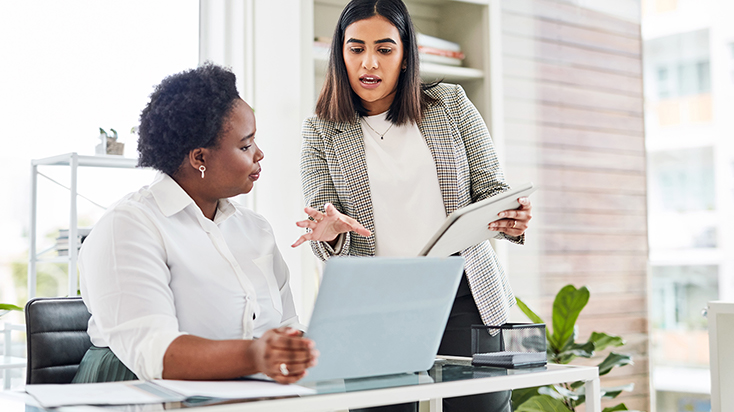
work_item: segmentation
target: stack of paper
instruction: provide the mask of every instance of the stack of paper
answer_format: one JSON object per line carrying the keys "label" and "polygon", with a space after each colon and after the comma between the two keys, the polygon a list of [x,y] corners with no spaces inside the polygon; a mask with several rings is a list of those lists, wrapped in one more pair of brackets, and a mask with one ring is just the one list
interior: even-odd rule
{"label": "stack of paper", "polygon": [[300,396],[315,393],[315,390],[296,385],[283,385],[278,383],[252,380],[218,381],[191,381],[158,380],[154,381],[134,381],[82,384],[44,384],[26,385],[25,390],[45,408],[74,405],[111,405],[144,404],[183,401],[191,398],[200,397],[224,399],[238,399]]}
{"label": "stack of paper", "polygon": [[473,355],[472,364],[476,365],[495,366],[511,368],[515,367],[543,365],[547,363],[546,354],[543,352],[522,352],[500,351],[502,352],[486,353],[476,353]]}

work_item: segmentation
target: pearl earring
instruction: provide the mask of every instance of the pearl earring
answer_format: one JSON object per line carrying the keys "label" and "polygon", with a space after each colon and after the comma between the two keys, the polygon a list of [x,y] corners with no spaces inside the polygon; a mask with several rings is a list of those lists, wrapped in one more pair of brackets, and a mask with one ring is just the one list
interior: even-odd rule
{"label": "pearl earring", "polygon": [[201,173],[201,178],[203,179],[205,176],[206,167],[203,165],[201,165],[198,169]]}

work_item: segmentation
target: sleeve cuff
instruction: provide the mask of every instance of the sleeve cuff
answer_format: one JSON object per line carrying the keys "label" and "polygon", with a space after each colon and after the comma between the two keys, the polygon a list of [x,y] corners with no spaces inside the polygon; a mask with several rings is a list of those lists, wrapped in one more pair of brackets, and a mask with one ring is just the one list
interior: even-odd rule
{"label": "sleeve cuff", "polygon": [[333,254],[338,255],[340,254],[343,248],[345,241],[345,235],[346,234],[342,233],[338,235],[337,239],[337,243],[332,247],[327,243],[327,247],[331,248],[333,253]]}

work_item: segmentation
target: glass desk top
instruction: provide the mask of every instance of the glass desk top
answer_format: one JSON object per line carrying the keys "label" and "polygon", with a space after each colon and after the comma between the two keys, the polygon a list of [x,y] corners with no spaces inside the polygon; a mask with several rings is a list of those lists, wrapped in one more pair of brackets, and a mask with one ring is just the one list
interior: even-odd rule
{"label": "glass desk top", "polygon": [[[311,382],[302,385],[314,389],[317,393],[297,398],[303,400],[307,398],[330,399],[340,398],[345,399],[344,394],[351,394],[364,397],[367,391],[376,391],[400,388],[410,390],[436,390],[450,385],[436,385],[440,383],[463,382],[461,387],[479,379],[495,377],[510,377],[516,387],[537,386],[541,380],[551,382],[598,379],[596,368],[549,364],[543,367],[510,369],[482,366],[472,366],[469,358],[452,358],[448,359],[437,359],[433,367],[428,371],[366,378]],[[58,412],[85,411],[118,411],[141,412],[197,408],[216,405],[240,405],[243,410],[249,409],[246,405],[263,401],[263,398],[229,400],[194,397],[182,402],[161,403],[140,405],[102,406],[97,407],[83,406],[74,406],[51,409]],[[46,412],[31,397],[17,391],[0,393],[0,412]],[[293,398],[267,398],[270,403]],[[435,396],[421,396],[415,395],[417,399],[427,399]],[[443,397],[458,396],[445,393],[435,397]],[[371,392],[369,396],[378,396],[378,392]],[[522,375],[533,379],[521,379]],[[493,379],[482,382],[498,381]],[[486,391],[479,390],[475,393],[481,393]],[[532,384],[525,385],[525,381]]]}

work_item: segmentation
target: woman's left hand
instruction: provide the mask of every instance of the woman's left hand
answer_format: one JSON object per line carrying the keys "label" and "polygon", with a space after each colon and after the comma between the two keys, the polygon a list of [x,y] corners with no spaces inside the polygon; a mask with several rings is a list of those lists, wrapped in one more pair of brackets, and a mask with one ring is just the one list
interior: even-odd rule
{"label": "woman's left hand", "polygon": [[502,232],[509,236],[516,237],[523,235],[528,228],[529,222],[532,217],[531,213],[532,207],[530,200],[526,197],[522,197],[518,199],[520,207],[516,209],[500,212],[499,215],[502,219],[492,222],[487,226],[491,230]]}

